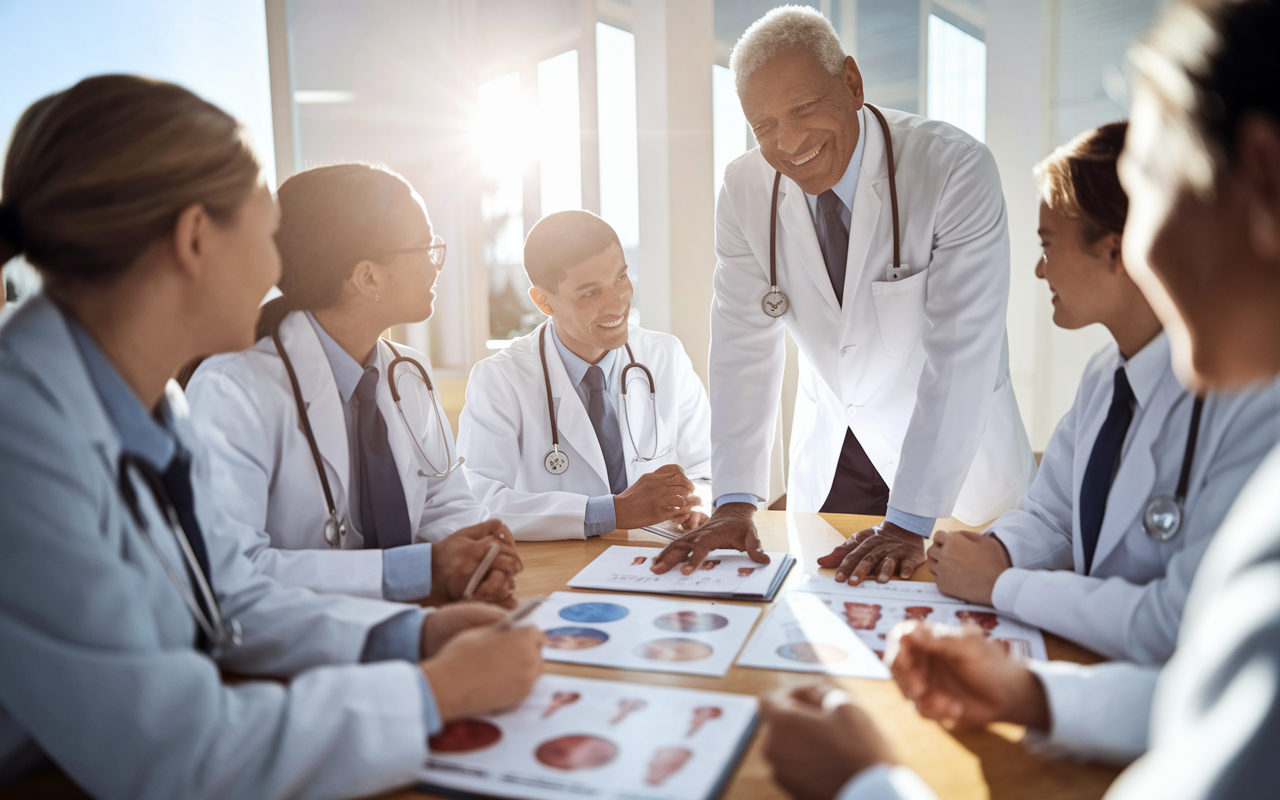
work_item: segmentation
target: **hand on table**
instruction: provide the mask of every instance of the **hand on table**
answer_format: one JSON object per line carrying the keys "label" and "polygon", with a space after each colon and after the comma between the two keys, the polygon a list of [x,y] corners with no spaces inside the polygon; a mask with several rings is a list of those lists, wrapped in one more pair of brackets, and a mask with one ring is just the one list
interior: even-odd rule
{"label": "hand on table", "polygon": [[616,524],[619,529],[633,529],[658,524],[673,519],[681,519],[688,516],[691,508],[700,502],[693,485],[678,465],[668,464],[642,476],[624,491],[614,497],[614,504]]}
{"label": "hand on table", "polygon": [[491,519],[485,522],[462,529],[432,546],[432,590],[428,603],[438,604],[461,600],[472,575],[486,556],[491,543],[497,543],[500,548],[498,555],[473,595],[473,599],[514,608],[515,575],[522,571],[523,565],[516,551],[513,535],[501,520]]}
{"label": "hand on table", "polygon": [[959,727],[981,726],[994,721],[1008,721],[1044,730],[1049,728],[1048,700],[1039,679],[1023,664],[1013,659],[996,643],[989,640],[974,626],[945,626],[913,620],[896,626],[888,639],[885,659],[905,696],[913,701],[921,716]]}
{"label": "hand on table", "polygon": [[855,533],[826,556],[819,558],[817,562],[822,567],[836,567],[835,581],[840,582],[847,580],[850,585],[857,585],[874,573],[878,582],[884,583],[896,574],[901,578],[909,578],[926,559],[925,548],[926,538],[886,521],[878,526]]}
{"label": "hand on table", "polygon": [[668,545],[652,560],[651,571],[661,575],[683,562],[682,574],[691,574],[712,550],[724,548],[745,551],[753,561],[763,564],[771,563],[769,557],[763,552],[754,523],[755,505],[747,503],[728,503],[718,507],[707,522]]}
{"label": "hand on table", "polygon": [[870,717],[856,704],[848,701],[824,710],[823,701],[831,687],[811,685],[789,691],[781,690],[766,697],[762,703],[762,716],[768,727],[764,743],[764,755],[773,767],[775,780],[796,800],[833,800],[845,783],[864,769],[879,763],[892,763],[894,759],[886,743]]}
{"label": "hand on table", "polygon": [[983,534],[967,531],[938,531],[934,536],[934,544],[927,550],[928,564],[936,578],[938,589],[945,594],[973,603],[992,605],[992,592],[997,579],[1003,571],[1012,567],[1011,560],[1005,547],[994,534]]}
{"label": "hand on table", "polygon": [[[511,708],[523,701],[542,672],[541,648],[543,639],[541,631],[532,625],[500,631],[493,624],[461,631],[447,641],[433,657],[421,662],[420,667],[431,685],[439,713],[444,721]],[[447,609],[428,616],[429,618],[445,613]]]}

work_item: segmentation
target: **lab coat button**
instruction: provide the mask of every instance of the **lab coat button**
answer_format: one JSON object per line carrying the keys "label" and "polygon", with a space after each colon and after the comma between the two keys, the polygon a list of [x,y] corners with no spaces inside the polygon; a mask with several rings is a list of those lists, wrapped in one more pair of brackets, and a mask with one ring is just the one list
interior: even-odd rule
{"label": "lab coat button", "polygon": [[850,415],[852,415],[856,413],[856,407],[851,404],[847,406],[847,410]]}
{"label": "lab coat button", "polygon": [[857,345],[848,345],[841,348],[841,355],[848,355],[854,351]]}

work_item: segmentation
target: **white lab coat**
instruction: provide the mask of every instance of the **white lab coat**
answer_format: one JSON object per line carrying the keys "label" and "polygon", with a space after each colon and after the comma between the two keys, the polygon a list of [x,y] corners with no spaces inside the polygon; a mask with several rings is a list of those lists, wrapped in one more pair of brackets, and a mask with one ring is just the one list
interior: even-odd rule
{"label": "white lab coat", "polygon": [[1235,395],[1210,394],[1204,404],[1180,533],[1166,543],[1152,539],[1142,529],[1143,511],[1151,498],[1175,493],[1184,459],[1194,398],[1184,391],[1173,372],[1167,337],[1162,333],[1126,364],[1126,372],[1138,403],[1111,489],[1090,572],[1086,577],[1078,507],[1081,487],[1094,444],[1110,407],[1115,371],[1123,361],[1114,342],[1102,348],[1086,366],[1075,402],[1059,424],[1043,456],[1040,471],[1024,502],[1024,509],[1007,512],[990,528],[1008,550],[1014,568],[1003,572],[992,590],[994,607],[1110,657],[1142,663],[1164,663],[1173,652],[1186,597],[1200,560],[1240,489],[1280,437],[1280,396],[1275,385]]}
{"label": "white lab coat", "polygon": [[830,490],[846,428],[852,429],[891,490],[889,505],[903,512],[981,524],[1016,506],[1035,475],[1035,465],[1009,379],[1005,323],[1010,268],[1005,205],[995,161],[984,146],[950,125],[884,109],[894,141],[904,278],[888,280],[892,257],[892,218],[883,132],[869,111],[862,113],[866,142],[851,219],[844,303],[835,298],[803,191],[784,175],[778,201],[777,266],[779,288],[790,297],[790,310],[778,320],[763,314],[760,301],[769,289],[770,202],[775,172],[756,149],[729,164],[717,208],[717,249],[710,357],[714,494],[747,493],[767,497],[770,449],[784,366],[784,324],[803,356],[792,429],[788,509],[817,512]]}
{"label": "white lab coat", "polygon": [[[552,449],[552,434],[538,340],[540,328],[518,339],[506,349],[474,365],[459,423],[458,445],[472,489],[486,508],[508,525],[518,540],[583,538],[586,502],[592,496],[611,495],[606,465],[595,431],[548,330],[546,352],[562,452],[568,454],[570,465],[565,473],[553,476],[545,468],[545,457]],[[710,478],[710,410],[705,391],[678,339],[631,325],[628,335],[634,358],[653,372],[657,404],[655,448],[654,416],[646,379],[640,369],[628,370],[628,401],[624,407],[620,390],[621,373],[628,362],[625,350],[619,350],[608,385],[621,428],[629,484],[666,464],[678,464],[690,478]],[[664,456],[648,461],[637,460],[636,446],[644,456],[670,449]],[[627,432],[629,419],[633,428],[635,445]]]}
{"label": "white lab coat", "polygon": [[[313,326],[302,311],[287,315],[280,327],[281,340],[293,363],[340,518],[347,521],[348,533],[339,550],[329,547],[322,534],[329,510],[309,446],[301,427],[288,375],[271,338],[266,336],[248,351],[207,359],[188,384],[188,395],[199,430],[212,451],[214,487],[219,503],[240,526],[245,551],[261,569],[281,582],[326,591],[382,598],[383,551],[363,548],[359,514],[350,509],[350,457],[346,422],[332,369]],[[379,342],[377,404],[387,424],[389,444],[401,478],[411,519],[416,519],[414,540],[434,542],[485,518],[460,469],[442,479],[420,475],[444,469],[454,456],[452,435],[437,398],[432,397],[412,366],[402,363],[396,371],[407,426],[394,404],[386,378],[386,367],[394,357],[388,345]],[[400,354],[418,359],[429,372],[427,357],[398,344]],[[414,435],[437,470],[424,463],[413,442]],[[445,440],[441,439],[436,419],[444,420]]]}
{"label": "white lab coat", "polygon": [[[191,426],[180,388],[170,382],[168,393],[175,435],[192,457],[192,485],[209,559],[212,585],[226,617],[241,622],[244,643],[215,662],[193,648],[196,626],[191,613],[120,496],[118,467],[121,445],[60,312],[40,294],[19,308],[0,336],[0,524],[0,787],[50,759],[90,795],[99,798],[255,797],[333,798],[372,795],[415,780],[426,754],[421,681],[417,665],[402,660],[358,666],[369,629],[410,606],[289,589],[260,574],[244,556],[218,501],[211,501],[208,455]],[[155,544],[173,566],[183,563],[174,537],[141,480],[132,480]],[[274,680],[222,683],[219,669],[243,676],[269,676]]]}
{"label": "white lab coat", "polygon": [[[1274,797],[1280,781],[1280,762],[1275,753],[1280,727],[1280,581],[1280,450],[1276,448],[1262,463],[1241,492],[1203,558],[1187,600],[1175,654],[1163,669],[1117,662],[1080,669],[1077,677],[1045,682],[1056,729],[1062,714],[1072,717],[1071,727],[1085,738],[1129,751],[1141,745],[1134,737],[1144,731],[1132,720],[1149,719],[1150,750],[1119,777],[1105,796],[1110,800],[1230,800]],[[934,800],[934,793],[900,769],[877,768],[856,777],[839,793],[840,800]],[[1074,679],[1074,696],[1062,691]]]}

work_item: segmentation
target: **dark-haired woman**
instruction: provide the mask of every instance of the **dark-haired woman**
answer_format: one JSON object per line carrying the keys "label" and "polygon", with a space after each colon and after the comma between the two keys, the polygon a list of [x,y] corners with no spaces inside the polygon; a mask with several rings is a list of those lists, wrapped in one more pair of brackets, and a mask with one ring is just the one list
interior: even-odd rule
{"label": "dark-haired woman", "polygon": [[266,573],[289,585],[404,601],[461,599],[493,543],[500,552],[473,595],[478,599],[509,603],[520,564],[510,532],[498,520],[487,521],[465,478],[424,354],[379,338],[389,327],[426,320],[433,311],[435,281],[444,265],[446,246],[435,233],[420,197],[399,174],[359,163],[316,168],[291,177],[278,190],[282,218],[276,237],[282,260],[281,296],[265,306],[259,321],[257,343],[250,351],[206,359],[187,385],[193,415],[210,444],[218,498],[227,514],[241,523],[246,552]]}
{"label": "dark-haired woman", "polygon": [[[230,116],[180,87],[126,76],[102,76],[40,100],[24,113],[10,141],[0,197],[0,264],[21,253],[41,272],[45,289],[22,305],[0,331],[0,777],[0,789],[52,764],[97,798],[344,797],[369,795],[416,779],[426,754],[426,737],[447,720],[508,706],[524,698],[540,671],[539,633],[475,626],[504,616],[490,605],[460,604],[428,614],[417,607],[289,589],[261,574],[247,558],[211,490],[208,459],[173,374],[196,355],[248,347],[260,298],[280,275],[273,235],[278,213],[242,130]],[[222,683],[221,671],[273,680]]]}
{"label": "dark-haired woman", "polygon": [[938,532],[928,561],[942,592],[971,602],[985,604],[1113,658],[1159,665],[1172,655],[1189,586],[1206,548],[1242,485],[1280,437],[1279,394],[1274,387],[1232,395],[1211,394],[1200,403],[1178,383],[1161,323],[1125,269],[1121,248],[1128,203],[1115,166],[1124,145],[1126,123],[1115,123],[1084,133],[1049,156],[1034,170],[1041,195],[1039,232],[1043,251],[1035,273],[1050,286],[1055,324],[1068,330],[1101,323],[1114,336],[1087,364],[1073,404],[1055,430],[1022,508],[1004,514],[984,533]]}

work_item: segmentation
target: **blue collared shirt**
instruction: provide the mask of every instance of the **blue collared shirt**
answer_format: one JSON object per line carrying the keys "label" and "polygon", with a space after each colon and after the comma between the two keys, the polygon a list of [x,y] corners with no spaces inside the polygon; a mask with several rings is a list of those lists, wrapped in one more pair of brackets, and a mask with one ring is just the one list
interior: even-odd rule
{"label": "blue collared shirt", "polygon": [[[377,364],[377,346],[372,352],[367,363],[362,366],[334,340],[309,311],[307,316],[315,330],[331,367],[342,405],[349,446],[351,473],[349,500],[349,508],[360,508],[359,486],[360,454],[356,436],[353,394],[366,369]],[[415,543],[395,548],[383,550],[383,596],[388,600],[409,602],[430,595],[432,584],[432,551],[430,543]]]}
{"label": "blue collared shirt", "polygon": [[[841,215],[847,231],[850,225],[852,210],[858,186],[858,181],[866,142],[866,112],[859,109],[859,136],[857,145],[844,174],[832,189],[844,204]],[[926,537],[930,534],[937,519],[903,512],[890,506],[884,521]],[[818,208],[818,196],[804,193],[820,240],[825,220]],[[732,502],[759,503],[762,499],[748,493],[724,494],[715,501],[716,506]]]}
{"label": "blue collared shirt", "polygon": [[[587,537],[603,535],[616,529],[616,513],[613,494],[589,498],[585,509],[584,530]],[[571,382],[585,407],[589,400],[589,391],[582,383],[588,369],[593,366],[575,354],[562,343],[555,331],[554,324],[549,322],[553,340]],[[605,393],[609,394],[613,367],[617,357],[617,350],[607,352],[595,366],[599,366],[605,375]],[[614,406],[606,402],[604,425],[619,425]]]}
{"label": "blue collared shirt", "polygon": [[[158,470],[166,471],[175,456],[186,455],[172,429],[172,415],[166,398],[162,395],[154,415],[148,413],[139,398],[126,383],[87,331],[72,317],[64,315],[68,328],[84,362],[91,381],[107,414],[120,438],[122,449],[141,457]],[[361,658],[362,662],[398,659],[418,662],[421,654],[421,628],[426,612],[420,609],[411,609],[387,619],[372,627],[367,634]],[[420,669],[423,717],[428,731],[435,734],[443,725],[431,686]]]}

